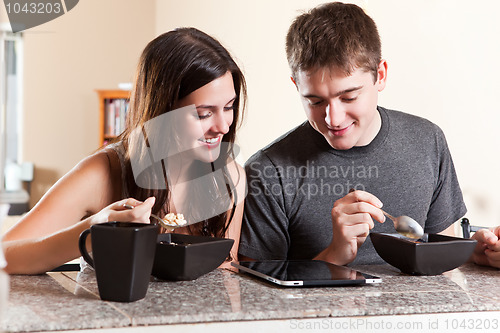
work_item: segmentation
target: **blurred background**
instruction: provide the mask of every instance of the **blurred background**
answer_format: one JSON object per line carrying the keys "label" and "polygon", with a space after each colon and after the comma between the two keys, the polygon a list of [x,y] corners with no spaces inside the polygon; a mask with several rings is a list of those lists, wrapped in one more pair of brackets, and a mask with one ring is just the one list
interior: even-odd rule
{"label": "blurred background", "polygon": [[[30,183],[29,207],[33,206],[50,187],[79,161],[99,148],[99,109],[97,89],[118,89],[118,84],[132,81],[139,55],[147,43],[159,34],[180,26],[196,27],[217,38],[229,49],[246,74],[249,99],[247,113],[239,134],[241,153],[238,159],[242,163],[259,149],[306,119],[297,93],[290,79],[284,48],[285,35],[293,17],[325,1],[305,0],[183,0],[85,0],[59,18],[14,36],[7,33],[10,28],[4,7],[0,5],[0,16],[4,39],[17,39],[14,50],[5,49],[4,53],[15,52],[17,57],[15,77],[10,86],[17,86],[12,99],[17,116],[13,124],[6,124],[10,137],[3,136],[3,146],[10,142],[11,161],[24,167],[20,172]],[[467,215],[473,224],[491,226],[500,224],[500,195],[496,189],[500,187],[498,145],[500,73],[499,19],[500,2],[493,0],[365,0],[353,2],[364,8],[377,24],[381,35],[383,55],[389,64],[387,88],[380,94],[379,105],[425,117],[439,125],[446,135],[469,211]],[[9,164],[4,161],[3,168],[8,170]]]}

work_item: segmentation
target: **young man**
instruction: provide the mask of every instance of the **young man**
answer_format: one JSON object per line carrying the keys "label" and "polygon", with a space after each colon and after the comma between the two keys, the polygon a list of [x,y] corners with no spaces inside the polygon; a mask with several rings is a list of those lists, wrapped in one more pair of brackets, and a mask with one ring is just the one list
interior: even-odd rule
{"label": "young man", "polygon": [[405,215],[411,216],[423,226],[426,233],[439,233],[444,231],[465,214],[466,210],[450,154],[443,133],[436,125],[422,118],[377,106],[378,93],[385,88],[387,73],[387,62],[381,58],[381,43],[375,23],[361,8],[351,4],[329,3],[318,7],[296,18],[288,31],[286,49],[293,80],[301,97],[308,120],[251,157],[246,164],[248,187],[239,253],[241,259],[320,259],[342,265],[353,263],[360,264],[383,263],[382,259],[377,255],[368,237],[370,231],[395,233],[391,220],[385,221],[381,207],[394,216]]}

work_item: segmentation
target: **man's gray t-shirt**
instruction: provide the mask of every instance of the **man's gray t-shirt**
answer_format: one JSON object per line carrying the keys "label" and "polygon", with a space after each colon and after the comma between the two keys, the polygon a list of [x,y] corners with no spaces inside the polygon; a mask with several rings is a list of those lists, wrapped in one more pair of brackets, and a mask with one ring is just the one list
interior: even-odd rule
{"label": "man's gray t-shirt", "polygon": [[[312,259],[330,244],[332,237],[331,212],[334,202],[347,194],[351,188],[367,191],[375,195],[383,202],[385,210],[394,216],[407,215],[413,218],[423,226],[426,233],[440,233],[465,214],[466,210],[451,157],[444,135],[438,126],[420,117],[378,107],[382,121],[381,129],[370,145],[344,150],[334,150],[321,135],[307,121],[252,156],[245,165],[248,186],[239,251],[241,255],[255,259]],[[367,236],[365,243],[360,247],[354,264],[368,264],[383,263]],[[395,232],[392,222],[388,218],[384,224],[376,222],[372,232]]]}

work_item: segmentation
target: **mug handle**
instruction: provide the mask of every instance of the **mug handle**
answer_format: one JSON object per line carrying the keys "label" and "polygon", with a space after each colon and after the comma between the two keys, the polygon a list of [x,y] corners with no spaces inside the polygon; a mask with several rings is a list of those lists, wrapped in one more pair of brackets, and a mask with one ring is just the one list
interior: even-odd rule
{"label": "mug handle", "polygon": [[90,233],[90,229],[86,229],[80,234],[79,241],[79,249],[82,256],[87,263],[94,268],[94,262],[87,251],[86,246],[86,241],[87,237]]}

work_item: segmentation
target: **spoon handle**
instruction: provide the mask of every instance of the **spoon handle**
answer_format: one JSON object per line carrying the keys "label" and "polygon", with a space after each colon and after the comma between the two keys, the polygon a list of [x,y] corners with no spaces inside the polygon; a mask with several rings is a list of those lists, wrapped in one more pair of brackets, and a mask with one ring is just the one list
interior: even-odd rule
{"label": "spoon handle", "polygon": [[388,217],[390,219],[395,223],[396,223],[396,218],[388,213],[381,209],[384,215]]}
{"label": "spoon handle", "polygon": [[167,230],[172,231],[178,227],[180,227],[181,226],[176,226],[170,225],[165,222],[166,221],[162,219],[158,216],[152,213],[151,212],[150,216],[157,220],[160,225]]}
{"label": "spoon handle", "polygon": [[[167,230],[172,231],[178,226],[172,226],[165,223],[165,221],[155,214],[151,213],[150,216],[154,218],[156,220],[154,224],[158,224]],[[128,209],[132,209],[135,207],[130,205],[125,204],[125,205],[122,206]]]}
{"label": "spoon handle", "polygon": [[[381,210],[385,216],[386,216],[393,221],[393,222],[396,227],[396,218],[389,214],[383,210],[381,208]],[[349,191],[349,193],[351,193],[355,191],[354,187],[353,189],[352,187]]]}

